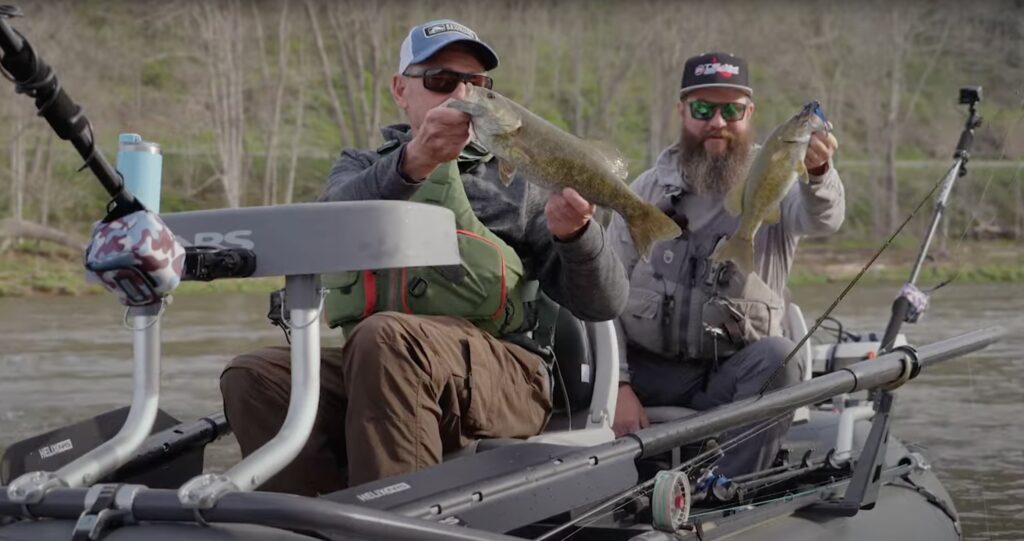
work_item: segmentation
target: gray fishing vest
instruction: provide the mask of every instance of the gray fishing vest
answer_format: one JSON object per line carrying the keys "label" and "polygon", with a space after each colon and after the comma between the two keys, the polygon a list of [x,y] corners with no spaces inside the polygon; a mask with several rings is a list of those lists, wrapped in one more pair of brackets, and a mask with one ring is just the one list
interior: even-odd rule
{"label": "gray fishing vest", "polygon": [[[639,260],[632,271],[629,303],[620,320],[631,348],[639,348],[664,358],[703,362],[722,360],[763,336],[781,336],[784,304],[781,292],[774,292],[755,272],[743,277],[732,263],[716,264],[710,258],[717,244],[735,231],[739,220],[722,209],[705,224],[677,239],[656,243],[649,262]],[[762,268],[766,239],[763,227],[755,239],[755,267]]]}

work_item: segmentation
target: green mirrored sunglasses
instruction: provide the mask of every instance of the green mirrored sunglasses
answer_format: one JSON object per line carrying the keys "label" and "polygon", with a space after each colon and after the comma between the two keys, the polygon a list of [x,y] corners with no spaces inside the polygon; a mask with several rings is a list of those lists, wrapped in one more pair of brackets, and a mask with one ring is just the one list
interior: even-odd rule
{"label": "green mirrored sunglasses", "polygon": [[705,121],[711,120],[714,116],[716,110],[720,110],[724,120],[728,122],[732,122],[740,120],[745,116],[745,112],[747,108],[748,103],[727,102],[729,103],[715,103],[699,99],[688,102],[691,117],[696,120]]}

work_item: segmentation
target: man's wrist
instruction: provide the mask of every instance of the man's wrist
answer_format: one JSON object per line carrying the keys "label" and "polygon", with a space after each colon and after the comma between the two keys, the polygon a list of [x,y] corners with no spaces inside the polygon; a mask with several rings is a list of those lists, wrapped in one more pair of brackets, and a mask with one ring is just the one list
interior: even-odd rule
{"label": "man's wrist", "polygon": [[820,177],[826,174],[830,170],[830,165],[828,161],[814,168],[809,168],[808,171],[809,176],[816,177]]}
{"label": "man's wrist", "polygon": [[436,168],[438,164],[431,164],[419,158],[419,153],[413,148],[414,140],[402,146],[398,164],[398,171],[405,181],[414,184],[420,183]]}
{"label": "man's wrist", "polygon": [[585,224],[569,235],[565,236],[554,235],[557,241],[564,243],[574,242],[583,236],[587,229],[589,225],[591,220],[588,220]]}

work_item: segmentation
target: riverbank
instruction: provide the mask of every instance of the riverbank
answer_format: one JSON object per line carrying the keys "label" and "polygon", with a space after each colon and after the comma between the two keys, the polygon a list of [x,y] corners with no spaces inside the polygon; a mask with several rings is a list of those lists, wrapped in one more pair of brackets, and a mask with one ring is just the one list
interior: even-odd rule
{"label": "riverbank", "polygon": [[[944,243],[937,241],[931,245],[929,257],[922,267],[918,281],[921,286],[934,285],[950,279],[967,283],[1024,282],[1024,246],[1015,241],[965,241],[961,244],[953,240]],[[851,242],[804,241],[800,246],[789,280],[791,286],[827,283],[846,283],[853,279],[875,254],[881,244],[861,241]],[[892,244],[869,268],[860,280],[865,283],[902,283],[907,279],[920,247],[916,241]]]}
{"label": "riverbank", "polygon": [[[75,296],[101,294],[104,290],[98,285],[86,283],[81,263],[81,254],[73,250],[52,245],[29,242],[0,254],[0,297],[55,296]],[[1018,243],[1002,241],[966,242],[957,247],[955,242],[949,242],[945,254],[938,245],[931,250],[937,255],[925,264],[918,283],[926,285],[939,283],[956,275],[956,281],[967,283],[1024,282],[1024,248]],[[790,278],[790,285],[797,286],[811,284],[847,282],[854,277],[872,256],[877,247],[864,243],[834,243],[806,242],[801,245]],[[862,283],[900,283],[906,279],[919,246],[907,244],[891,246],[864,275]],[[185,282],[176,291],[177,295],[223,292],[268,292],[283,286],[283,278],[260,278],[243,280],[225,280],[207,283]]]}

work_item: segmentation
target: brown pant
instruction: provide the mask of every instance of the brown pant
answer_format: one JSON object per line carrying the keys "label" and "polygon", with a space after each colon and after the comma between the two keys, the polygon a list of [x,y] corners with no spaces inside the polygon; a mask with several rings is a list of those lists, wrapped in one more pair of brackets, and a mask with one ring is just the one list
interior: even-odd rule
{"label": "brown pant", "polygon": [[[527,437],[541,432],[551,406],[547,372],[540,357],[514,344],[498,340],[460,318],[441,316],[415,316],[386,311],[367,318],[354,329],[343,348],[321,348],[321,396],[315,424],[307,444],[293,462],[261,487],[265,490],[314,495],[439,464],[443,453],[463,448],[477,438]],[[246,457],[274,436],[284,421],[290,392],[290,354],[287,347],[264,348],[234,358],[220,377],[226,415]]]}

